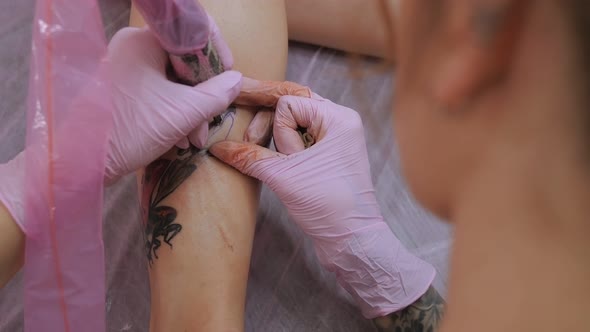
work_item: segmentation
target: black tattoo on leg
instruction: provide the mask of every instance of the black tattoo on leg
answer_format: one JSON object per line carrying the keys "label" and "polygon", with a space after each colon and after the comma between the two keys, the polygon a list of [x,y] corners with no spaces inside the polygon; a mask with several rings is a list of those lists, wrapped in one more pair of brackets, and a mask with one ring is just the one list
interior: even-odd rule
{"label": "black tattoo on leg", "polygon": [[374,319],[375,324],[379,332],[434,332],[438,330],[444,311],[445,302],[435,289],[431,286],[424,295],[411,305],[397,312],[392,313],[386,316]]}
{"label": "black tattoo on leg", "polygon": [[143,180],[143,208],[145,211],[144,215],[147,257],[151,266],[154,258],[158,258],[157,251],[163,242],[173,249],[172,241],[182,230],[182,226],[175,222],[177,215],[176,208],[159,204],[171,194],[196,170],[195,159],[200,153],[198,149],[192,146],[188,149],[177,149],[177,159],[171,160],[161,158],[148,165],[146,168]]}
{"label": "black tattoo on leg", "polygon": [[178,57],[181,61],[173,61],[173,64],[178,77],[179,82],[191,86],[196,85],[210,78],[223,72],[224,70],[222,63],[216,50],[210,41],[203,50],[197,51],[178,56],[173,55],[173,57]]}
{"label": "black tattoo on leg", "polygon": [[[212,42],[210,40],[204,49],[182,55],[171,55],[172,64],[176,74],[176,78],[178,82],[186,85],[193,86],[205,81],[208,79],[224,72],[225,69],[219,55]],[[220,125],[223,121],[225,114],[215,116],[212,122],[212,125]]]}
{"label": "black tattoo on leg", "polygon": [[[182,225],[175,223],[177,215],[176,208],[159,204],[176,190],[196,169],[195,161],[197,156],[206,154],[206,150],[199,150],[191,145],[190,149],[178,149],[176,159],[172,160],[161,158],[155,161],[146,167],[143,182],[143,194],[142,203],[144,211],[144,215],[147,257],[151,266],[154,259],[158,259],[157,251],[164,241],[172,250],[173,246],[171,241],[182,231]],[[168,72],[168,74],[174,74],[176,80],[180,83],[193,86],[225,71],[222,62],[211,40],[204,49],[182,55],[170,55],[171,62],[174,73]],[[229,132],[233,127],[236,111],[235,107],[231,107],[223,114],[215,117],[210,125],[210,136],[218,131],[225,120],[231,121]]]}
{"label": "black tattoo on leg", "polygon": [[[227,129],[227,133],[223,139],[228,139],[229,135],[232,131],[233,127],[235,123],[236,115],[236,106],[230,106],[224,113],[214,118],[214,121],[209,124],[209,138],[214,136],[221,130],[224,123],[229,122]],[[216,118],[219,117],[219,119]]]}

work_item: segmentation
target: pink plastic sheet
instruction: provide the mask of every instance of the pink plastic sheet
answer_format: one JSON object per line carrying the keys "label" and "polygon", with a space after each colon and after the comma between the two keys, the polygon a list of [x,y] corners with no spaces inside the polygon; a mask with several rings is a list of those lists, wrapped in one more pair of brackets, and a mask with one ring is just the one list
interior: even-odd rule
{"label": "pink plastic sheet", "polygon": [[110,90],[107,77],[106,44],[99,9],[95,0],[44,0],[37,2],[35,18],[33,24],[33,44],[30,69],[26,158],[25,228],[27,233],[26,247],[24,304],[25,308],[25,331],[105,331],[105,274],[102,235],[102,208],[104,163],[111,118]]}

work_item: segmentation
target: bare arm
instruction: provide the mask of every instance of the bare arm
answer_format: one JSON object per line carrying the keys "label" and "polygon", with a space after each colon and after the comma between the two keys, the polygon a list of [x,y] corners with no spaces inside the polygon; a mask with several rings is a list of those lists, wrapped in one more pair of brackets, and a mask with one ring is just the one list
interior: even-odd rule
{"label": "bare arm", "polygon": [[393,20],[394,15],[393,8],[394,0],[286,0],[289,39],[333,48],[349,52],[385,58],[392,58],[388,50],[388,45],[393,45],[393,27],[388,26],[386,22],[388,17]]}
{"label": "bare arm", "polygon": [[[198,150],[173,150],[149,167],[145,175],[143,191],[146,214],[146,253],[152,262],[150,268],[151,302],[151,331],[233,330],[238,331],[243,329],[246,286],[258,199],[258,183]],[[234,68],[249,77],[271,80],[283,80],[286,67],[287,39],[285,10],[283,1],[269,0],[209,0],[200,2],[215,19],[234,56]],[[221,128],[216,128],[215,140],[226,139],[241,140],[254,114],[243,107],[229,113]],[[131,25],[142,25],[137,12],[132,10]]]}
{"label": "bare arm", "polygon": [[4,287],[11,279],[15,273],[19,271],[24,262],[24,252],[25,236],[1,202],[0,203],[0,288]]}

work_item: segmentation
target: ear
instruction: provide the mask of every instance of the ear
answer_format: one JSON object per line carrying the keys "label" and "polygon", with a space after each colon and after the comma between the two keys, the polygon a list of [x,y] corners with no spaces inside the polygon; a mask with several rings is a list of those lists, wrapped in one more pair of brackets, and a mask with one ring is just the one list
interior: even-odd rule
{"label": "ear", "polygon": [[434,97],[440,104],[452,109],[456,108],[474,96],[491,83],[505,76],[509,71],[519,35],[524,25],[524,16],[527,0],[457,0],[460,9],[451,14],[449,23],[452,42],[446,55],[434,76]]}

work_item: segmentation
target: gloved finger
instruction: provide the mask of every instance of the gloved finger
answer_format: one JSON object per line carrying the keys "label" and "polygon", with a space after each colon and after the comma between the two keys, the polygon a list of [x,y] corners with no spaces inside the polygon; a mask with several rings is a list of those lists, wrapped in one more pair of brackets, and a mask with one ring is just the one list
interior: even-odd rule
{"label": "gloved finger", "polygon": [[229,47],[223,38],[221,32],[219,28],[212,17],[208,14],[210,33],[209,37],[213,47],[217,52],[223,66],[224,70],[231,70],[234,62],[233,57],[231,51]]}
{"label": "gloved finger", "polygon": [[266,169],[264,169],[266,165],[259,162],[262,161],[282,157],[285,155],[260,146],[253,143],[247,143],[231,141],[223,141],[215,144],[210,147],[209,152],[216,157],[225,163],[233,167],[242,173],[256,178],[264,182],[265,180],[264,174]]}
{"label": "gloved finger", "polygon": [[263,109],[258,111],[249,125],[244,135],[244,141],[252,143],[263,146],[267,146],[270,142],[272,135],[272,127],[274,116],[274,112],[269,109]]}
{"label": "gloved finger", "polygon": [[306,148],[300,131],[303,127],[312,137],[316,142],[320,140],[323,135],[323,129],[321,128],[323,113],[318,111],[322,106],[323,101],[314,99],[289,96],[284,96],[279,99],[276,111],[273,129],[273,137],[278,151],[288,155],[302,151]]}
{"label": "gloved finger", "polygon": [[176,143],[176,147],[180,149],[188,149],[190,146],[189,141],[187,137],[185,137],[180,140],[180,141]]}
{"label": "gloved finger", "polygon": [[245,77],[242,78],[242,88],[239,95],[236,99],[234,103],[239,105],[250,106],[255,106],[274,107],[281,96],[290,95],[311,98],[312,94],[311,90],[307,87],[298,84],[293,82],[285,81],[261,81]]}
{"label": "gloved finger", "polygon": [[178,131],[183,133],[183,137],[193,130],[209,120],[225,111],[238,94],[241,86],[241,73],[233,71],[227,71],[193,87],[186,86],[174,83],[169,83],[175,85],[171,94],[174,99],[170,101],[175,107],[178,114],[173,118],[174,112],[167,113],[170,122]]}
{"label": "gloved finger", "polygon": [[208,140],[209,126],[209,122],[205,122],[201,124],[188,135],[188,140],[196,147],[200,149],[204,148],[206,145]]}

